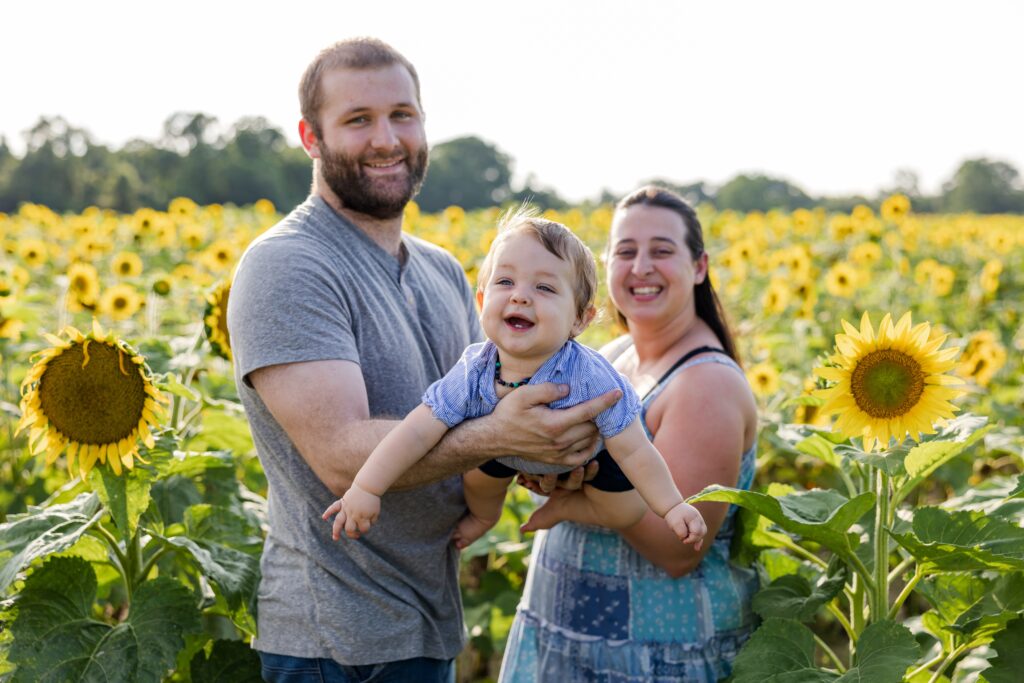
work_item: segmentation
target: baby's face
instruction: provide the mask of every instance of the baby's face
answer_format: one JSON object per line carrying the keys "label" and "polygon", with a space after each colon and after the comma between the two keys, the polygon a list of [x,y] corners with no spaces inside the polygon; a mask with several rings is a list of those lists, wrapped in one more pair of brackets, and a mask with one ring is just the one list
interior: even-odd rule
{"label": "baby's face", "polygon": [[505,358],[515,358],[522,361],[543,360],[555,353],[569,338],[582,331],[583,324],[576,315],[575,292],[576,277],[571,264],[548,251],[535,237],[527,233],[518,233],[508,237],[497,246],[493,258],[493,269],[482,290],[481,321],[485,333],[496,345]]}

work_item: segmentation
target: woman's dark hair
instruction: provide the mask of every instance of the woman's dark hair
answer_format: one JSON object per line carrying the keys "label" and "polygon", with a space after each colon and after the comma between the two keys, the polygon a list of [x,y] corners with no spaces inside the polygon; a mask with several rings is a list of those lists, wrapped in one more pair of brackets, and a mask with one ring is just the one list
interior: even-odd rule
{"label": "woman's dark hair", "polygon": [[[695,211],[684,199],[672,191],[658,187],[649,185],[638,189],[621,199],[615,207],[616,212],[638,205],[662,208],[672,211],[682,218],[685,228],[685,241],[694,259],[698,259],[705,251],[702,228]],[[693,288],[696,313],[715,333],[727,354],[739,364],[740,360],[725,312],[712,286],[709,275]],[[616,309],[619,321],[625,326],[626,318]]]}

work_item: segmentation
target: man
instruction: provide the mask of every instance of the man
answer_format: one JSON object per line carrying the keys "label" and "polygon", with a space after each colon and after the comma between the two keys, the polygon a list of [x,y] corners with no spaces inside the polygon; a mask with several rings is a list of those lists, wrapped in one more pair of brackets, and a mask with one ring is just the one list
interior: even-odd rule
{"label": "man", "polygon": [[300,139],[314,162],[312,196],[248,248],[235,275],[228,314],[238,387],[268,481],[269,531],[262,559],[256,646],[268,681],[306,673],[314,680],[451,680],[453,659],[463,645],[457,552],[449,541],[452,529],[465,510],[459,474],[495,456],[512,454],[570,465],[582,463],[593,450],[595,429],[590,420],[618,398],[614,392],[567,411],[552,411],[545,406],[565,393],[565,386],[524,386],[502,401],[493,415],[457,427],[383,498],[381,521],[358,541],[331,542],[331,526],[319,516],[332,500],[343,494],[366,457],[389,430],[420,401],[423,390],[455,364],[465,346],[481,337],[471,292],[460,266],[447,252],[401,232],[402,210],[418,189],[428,163],[417,72],[405,58],[379,40],[359,39],[341,42],[321,52],[305,72],[300,88]]}

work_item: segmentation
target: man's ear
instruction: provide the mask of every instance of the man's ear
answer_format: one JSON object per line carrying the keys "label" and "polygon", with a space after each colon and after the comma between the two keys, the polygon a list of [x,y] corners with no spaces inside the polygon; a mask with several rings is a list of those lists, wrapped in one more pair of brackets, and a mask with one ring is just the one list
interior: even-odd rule
{"label": "man's ear", "polygon": [[320,159],[319,140],[313,128],[312,124],[305,119],[301,119],[298,126],[299,130],[300,140],[308,156],[313,159]]}
{"label": "man's ear", "polygon": [[593,320],[596,314],[597,310],[595,306],[591,305],[577,320],[572,329],[571,334],[573,338],[582,333],[589,325]]}

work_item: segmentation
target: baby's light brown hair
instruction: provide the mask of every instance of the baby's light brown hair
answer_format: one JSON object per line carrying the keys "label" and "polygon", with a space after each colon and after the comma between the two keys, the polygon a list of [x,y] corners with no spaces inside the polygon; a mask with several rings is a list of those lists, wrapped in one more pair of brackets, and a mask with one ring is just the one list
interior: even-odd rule
{"label": "baby's light brown hair", "polygon": [[504,213],[497,224],[498,232],[480,268],[478,276],[478,289],[484,289],[493,269],[492,258],[498,246],[512,235],[526,233],[536,238],[550,253],[567,262],[572,266],[576,279],[574,291],[577,319],[582,320],[586,318],[588,311],[592,308],[597,289],[597,275],[596,262],[592,252],[582,240],[563,224],[543,218],[535,207],[523,205]]}

